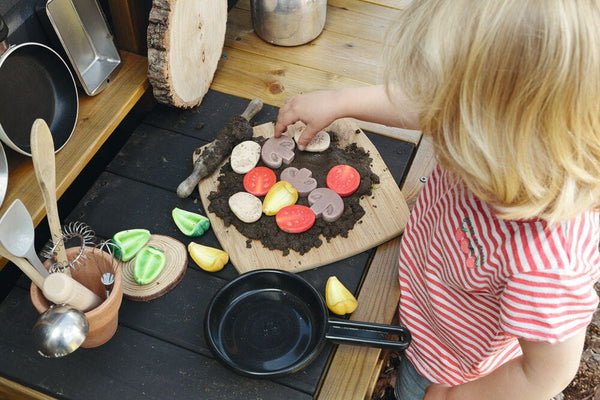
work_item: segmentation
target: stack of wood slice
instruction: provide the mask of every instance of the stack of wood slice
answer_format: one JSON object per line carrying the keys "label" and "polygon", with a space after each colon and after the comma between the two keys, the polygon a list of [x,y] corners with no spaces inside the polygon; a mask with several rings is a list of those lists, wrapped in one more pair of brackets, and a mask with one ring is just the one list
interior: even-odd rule
{"label": "stack of wood slice", "polygon": [[148,76],[155,97],[159,102],[181,108],[190,108],[199,105],[210,86],[220,58],[224,42],[227,16],[227,2],[222,0],[153,0],[152,8],[150,13],[147,39],[148,49]]}

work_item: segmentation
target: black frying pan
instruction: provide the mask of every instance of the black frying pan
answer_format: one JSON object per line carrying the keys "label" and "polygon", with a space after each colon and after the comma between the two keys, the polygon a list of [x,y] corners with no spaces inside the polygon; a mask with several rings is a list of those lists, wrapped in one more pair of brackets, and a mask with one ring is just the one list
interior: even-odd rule
{"label": "black frying pan", "polygon": [[4,21],[0,16],[0,139],[17,152],[31,156],[30,141],[31,126],[36,118],[43,118],[51,129],[56,152],[65,145],[72,134],[76,124],[79,106],[76,83],[66,63],[54,50],[42,44],[31,42],[11,46],[7,45],[8,29]]}
{"label": "black frying pan", "polygon": [[[411,339],[409,331],[405,327],[358,322],[329,318],[326,304],[316,289],[301,277],[285,271],[264,269],[242,274],[218,291],[210,303],[205,318],[205,337],[209,347],[218,360],[239,374],[253,377],[270,378],[284,375],[298,371],[313,361],[324,346],[326,339],[336,343],[353,344],[396,350],[407,349]],[[398,340],[386,340],[387,333],[400,336]]]}

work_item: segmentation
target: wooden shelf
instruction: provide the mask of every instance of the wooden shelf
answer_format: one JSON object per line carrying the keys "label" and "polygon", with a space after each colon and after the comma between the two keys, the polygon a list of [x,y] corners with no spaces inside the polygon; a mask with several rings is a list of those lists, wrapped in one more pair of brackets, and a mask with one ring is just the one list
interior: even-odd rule
{"label": "wooden shelf", "polygon": [[[148,88],[147,76],[147,58],[128,52],[121,52],[122,64],[114,79],[101,93],[93,97],[80,95],[80,106],[76,128],[67,144],[56,155],[56,173],[57,199],[62,195]],[[9,169],[8,189],[0,211],[1,216],[15,199],[21,199],[30,213],[36,227],[46,214],[43,199],[36,179],[31,158],[17,153],[5,146]],[[0,266],[5,265],[6,261],[0,257]]]}

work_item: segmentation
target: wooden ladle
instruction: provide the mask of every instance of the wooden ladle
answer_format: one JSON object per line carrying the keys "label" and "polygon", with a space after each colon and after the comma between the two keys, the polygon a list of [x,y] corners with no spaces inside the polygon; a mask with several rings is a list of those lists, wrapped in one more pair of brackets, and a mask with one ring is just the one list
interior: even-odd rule
{"label": "wooden ladle", "polygon": [[[57,206],[56,189],[55,155],[53,138],[47,123],[42,119],[36,119],[32,125],[30,141],[31,141],[31,150],[33,163],[36,177],[42,193],[47,214],[47,218],[53,242],[56,244],[56,260],[60,267],[64,267],[68,265],[68,260],[63,243],[61,242],[62,232]],[[67,268],[62,271],[70,276],[70,270]]]}

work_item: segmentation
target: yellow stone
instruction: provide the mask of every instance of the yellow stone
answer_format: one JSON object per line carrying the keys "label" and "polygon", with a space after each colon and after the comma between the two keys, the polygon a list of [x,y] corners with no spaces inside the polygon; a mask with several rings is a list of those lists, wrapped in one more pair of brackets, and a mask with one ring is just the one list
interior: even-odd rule
{"label": "yellow stone", "polygon": [[338,315],[343,315],[351,313],[356,310],[358,303],[356,299],[353,295],[334,275],[328,278],[326,285],[325,293],[326,303],[330,311]]}
{"label": "yellow stone", "polygon": [[202,245],[191,241],[188,246],[189,254],[197,265],[204,270],[210,272],[216,272],[221,270],[228,263],[229,259],[228,253],[220,249]]}
{"label": "yellow stone", "polygon": [[274,215],[282,208],[291,205],[295,204],[298,198],[298,192],[292,185],[292,184],[286,181],[279,181],[270,188],[263,201],[263,205],[262,209],[264,214],[269,216]]}

